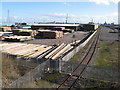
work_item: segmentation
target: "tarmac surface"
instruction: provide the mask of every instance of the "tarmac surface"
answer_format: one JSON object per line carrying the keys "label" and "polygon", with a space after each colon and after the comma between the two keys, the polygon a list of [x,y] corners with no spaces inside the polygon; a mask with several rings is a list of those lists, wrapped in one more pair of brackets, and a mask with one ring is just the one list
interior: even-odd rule
{"label": "tarmac surface", "polygon": [[35,39],[30,41],[26,41],[22,43],[35,44],[48,45],[58,45],[62,43],[68,44],[71,43],[76,40],[82,40],[86,35],[87,37],[88,32],[77,31],[77,32],[65,34],[62,38],[54,39]]}
{"label": "tarmac surface", "polygon": [[101,27],[101,31],[100,40],[109,42],[119,40],[119,38],[118,33],[110,32],[112,29],[105,27]]}

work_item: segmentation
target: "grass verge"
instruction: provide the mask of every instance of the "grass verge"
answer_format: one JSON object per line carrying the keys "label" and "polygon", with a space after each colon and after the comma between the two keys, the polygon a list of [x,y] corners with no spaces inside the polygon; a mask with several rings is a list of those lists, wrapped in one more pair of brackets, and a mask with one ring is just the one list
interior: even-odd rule
{"label": "grass verge", "polygon": [[118,50],[119,52],[118,43],[120,43],[116,41],[110,42],[106,42],[100,41],[99,44],[99,49],[98,50],[99,52],[96,58],[96,65],[99,66],[109,67],[113,67],[117,65],[118,63]]}

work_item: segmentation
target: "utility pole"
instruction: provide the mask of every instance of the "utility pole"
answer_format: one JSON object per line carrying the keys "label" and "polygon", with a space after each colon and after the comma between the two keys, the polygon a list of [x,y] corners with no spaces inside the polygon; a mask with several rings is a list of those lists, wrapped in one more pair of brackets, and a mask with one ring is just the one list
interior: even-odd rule
{"label": "utility pole", "polygon": [[66,19],[66,23],[67,25],[68,15],[67,13]]}
{"label": "utility pole", "polygon": [[8,11],[7,15],[8,13],[7,18],[7,22],[9,26],[10,24],[10,14],[9,16],[10,13],[8,9]]}

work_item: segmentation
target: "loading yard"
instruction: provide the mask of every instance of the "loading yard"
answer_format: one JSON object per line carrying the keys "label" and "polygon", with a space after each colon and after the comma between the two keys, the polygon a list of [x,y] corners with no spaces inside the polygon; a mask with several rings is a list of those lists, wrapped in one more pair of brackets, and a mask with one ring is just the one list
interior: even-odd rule
{"label": "loading yard", "polygon": [[25,43],[32,44],[36,44],[49,45],[54,45],[63,44],[61,43],[69,44],[75,41],[76,39],[76,41],[81,40],[86,36],[88,35],[88,32],[77,31],[77,32],[65,34],[62,38],[52,39],[35,39],[31,41],[22,42]]}

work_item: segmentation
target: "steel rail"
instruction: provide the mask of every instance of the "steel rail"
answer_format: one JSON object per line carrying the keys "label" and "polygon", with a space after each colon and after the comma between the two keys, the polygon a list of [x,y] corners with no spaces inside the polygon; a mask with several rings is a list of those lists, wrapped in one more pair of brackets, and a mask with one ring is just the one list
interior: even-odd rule
{"label": "steel rail", "polygon": [[[96,39],[94,44],[96,45],[92,46],[93,47],[92,51],[93,50],[91,55],[90,56],[90,57],[86,65],[82,70],[77,78],[72,84],[69,89],[69,90],[73,89],[72,88],[80,77],[81,77],[82,74],[85,70],[88,64],[89,64],[93,57],[96,49],[99,38],[99,34],[101,33],[98,33],[98,35]],[[90,53],[89,52],[89,54],[90,54]]]}
{"label": "steel rail", "polygon": [[[60,89],[68,80],[74,76],[73,72],[74,73],[81,65],[82,63],[83,65],[83,63],[87,58],[87,57],[89,54],[91,50],[92,49],[94,44],[97,45],[97,42],[99,38],[99,31],[98,34],[98,38],[96,34],[96,36],[94,36],[94,39],[91,44],[87,51],[87,52],[80,63],[79,64],[73,71],[71,75],[64,80],[62,84],[60,84],[60,86],[56,89],[59,90],[60,90]],[[85,68],[83,68],[83,69],[80,73],[79,75],[81,75],[84,71],[87,66],[91,60],[93,55],[95,54],[93,53],[92,52],[91,56],[88,57],[90,57]],[[81,76],[78,76],[72,84],[69,89],[73,88],[72,87],[79,78]],[[96,47],[97,46],[94,47],[95,49]],[[96,40],[96,44],[95,42]],[[96,39],[96,37],[97,37],[97,38]],[[94,51],[93,50],[93,52],[94,52]]]}

